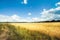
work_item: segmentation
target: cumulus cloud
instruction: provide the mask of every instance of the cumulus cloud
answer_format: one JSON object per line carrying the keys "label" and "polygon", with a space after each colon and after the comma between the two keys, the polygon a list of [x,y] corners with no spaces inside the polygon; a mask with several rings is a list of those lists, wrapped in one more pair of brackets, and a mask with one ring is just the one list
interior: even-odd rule
{"label": "cumulus cloud", "polygon": [[29,16],[33,14],[29,12],[28,14]]}
{"label": "cumulus cloud", "polygon": [[15,15],[10,16],[4,15],[0,15],[0,22],[33,22],[38,20],[38,18],[29,18],[31,17],[24,18],[14,14]]}
{"label": "cumulus cloud", "polygon": [[[60,6],[55,7],[57,8],[52,8],[48,10],[44,9],[43,10],[40,14],[42,14],[38,17],[31,17],[33,18],[29,17],[25,18],[19,16],[15,14],[10,16],[4,15],[0,15],[0,22],[30,22],[43,21],[47,21],[56,20],[60,20]],[[32,15],[30,11],[28,14],[30,17]],[[59,4],[58,2],[57,4]]]}
{"label": "cumulus cloud", "polygon": [[27,4],[27,0],[23,0],[22,4]]}
{"label": "cumulus cloud", "polygon": [[31,22],[33,21],[29,18],[24,18],[14,14],[15,15],[10,16],[4,15],[0,15],[0,22]]}
{"label": "cumulus cloud", "polygon": [[35,18],[32,18],[33,23],[35,20],[35,22],[40,20],[39,19],[38,17],[33,17]]}
{"label": "cumulus cloud", "polygon": [[59,20],[60,18],[60,6],[56,7],[58,8],[52,8],[48,10],[44,9],[43,10],[41,13],[41,15],[40,20],[44,21],[51,20]]}
{"label": "cumulus cloud", "polygon": [[60,6],[60,2],[59,2],[54,5],[59,6]]}

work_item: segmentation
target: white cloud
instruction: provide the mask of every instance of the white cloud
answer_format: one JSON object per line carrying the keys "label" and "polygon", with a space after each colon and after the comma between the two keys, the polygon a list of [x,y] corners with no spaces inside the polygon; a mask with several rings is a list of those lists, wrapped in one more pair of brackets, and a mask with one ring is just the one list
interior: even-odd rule
{"label": "white cloud", "polygon": [[31,16],[33,14],[29,12],[28,15]]}
{"label": "white cloud", "polygon": [[[41,13],[40,20],[44,21],[51,20],[56,20],[57,19],[58,21],[60,18],[60,7],[59,6],[56,8],[52,8],[48,10],[44,9],[43,10]],[[56,12],[57,12],[57,13],[56,14]],[[59,18],[59,19],[58,19],[58,18]]]}
{"label": "white cloud", "polygon": [[20,17],[16,15],[9,16],[5,15],[0,15],[0,22],[15,22],[20,20]]}
{"label": "white cloud", "polygon": [[[48,21],[55,20],[60,20],[60,6],[55,7],[57,8],[52,8],[48,10],[44,9],[43,10],[41,13],[42,14],[38,17],[30,17],[24,18],[19,16],[15,14],[11,16],[4,15],[0,15],[0,22],[32,22],[41,21],[45,21],[50,20]],[[33,14],[29,12],[28,15],[31,16]]]}
{"label": "white cloud", "polygon": [[14,14],[15,15],[10,16],[4,15],[0,15],[0,22],[31,22],[33,20],[26,18],[24,18]]}
{"label": "white cloud", "polygon": [[[56,7],[58,8],[52,8],[48,10],[44,9],[43,10],[41,13],[41,16],[37,17],[31,17],[33,18],[29,17],[25,18],[19,16],[15,14],[11,16],[4,15],[0,15],[0,22],[32,22],[41,21],[45,21],[49,20],[49,21],[54,19],[57,20],[59,19],[60,21],[60,13],[59,15],[60,12],[57,11],[60,11],[60,7]],[[28,14],[29,16],[32,15],[30,12]],[[59,13],[56,13],[57,12]]]}
{"label": "white cloud", "polygon": [[54,5],[59,6],[60,6],[60,2],[59,2]]}
{"label": "white cloud", "polygon": [[27,0],[23,0],[22,4],[27,4]]}
{"label": "white cloud", "polygon": [[37,17],[33,17],[35,18],[32,18],[33,23],[35,21],[39,21],[39,18]]}

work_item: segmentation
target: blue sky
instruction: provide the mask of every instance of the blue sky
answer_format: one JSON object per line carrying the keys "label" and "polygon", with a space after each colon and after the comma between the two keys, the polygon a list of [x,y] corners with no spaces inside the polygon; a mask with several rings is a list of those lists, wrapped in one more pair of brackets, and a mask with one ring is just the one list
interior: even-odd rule
{"label": "blue sky", "polygon": [[[37,21],[40,21],[41,19],[46,20],[46,17],[43,18],[42,15],[44,14],[44,11],[48,11],[52,9],[56,9],[56,8],[60,7],[60,4],[59,3],[60,3],[60,0],[0,0],[0,15],[5,17],[2,17],[3,19],[0,20],[1,22],[2,20],[4,21],[8,21],[8,18],[10,17],[10,19],[12,19],[12,20],[15,19],[15,17],[17,17],[16,19],[18,18],[18,20],[15,20],[15,21],[18,21],[22,19],[23,21],[27,21],[27,18],[29,20],[32,21],[33,19]],[[59,13],[60,14],[60,10],[57,10],[57,12],[54,13]],[[11,18],[12,16],[14,16],[14,18]],[[51,14],[50,12],[48,15]],[[55,19],[57,19],[56,17]],[[54,14],[55,17],[55,14]],[[6,18],[3,18],[6,17]],[[22,18],[20,19],[20,18]],[[53,13],[52,13],[53,14]],[[49,17],[50,18],[50,17]],[[58,18],[59,19],[59,18]],[[4,20],[3,20],[4,19]]]}

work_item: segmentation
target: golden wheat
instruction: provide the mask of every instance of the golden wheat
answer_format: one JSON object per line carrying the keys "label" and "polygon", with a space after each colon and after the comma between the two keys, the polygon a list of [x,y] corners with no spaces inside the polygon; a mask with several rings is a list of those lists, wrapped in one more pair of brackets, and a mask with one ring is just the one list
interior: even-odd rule
{"label": "golden wheat", "polygon": [[42,33],[44,33],[51,36],[55,36],[60,38],[60,22],[54,22],[50,23],[10,23],[13,25],[22,27],[33,31],[38,31]]}

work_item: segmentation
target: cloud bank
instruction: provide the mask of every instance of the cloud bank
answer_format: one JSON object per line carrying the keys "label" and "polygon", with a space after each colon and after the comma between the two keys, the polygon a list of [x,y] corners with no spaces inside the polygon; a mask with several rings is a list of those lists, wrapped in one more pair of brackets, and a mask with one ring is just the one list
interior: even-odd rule
{"label": "cloud bank", "polygon": [[[0,14],[0,22],[30,22],[43,21],[47,21],[56,20],[60,20],[60,6],[55,7],[57,8],[52,8],[48,10],[44,9],[43,10],[40,14],[42,15],[38,17],[34,17],[30,18],[32,17],[23,18],[19,16],[14,14],[14,15],[11,16],[3,15]],[[59,2],[54,5],[60,5],[60,2]],[[28,14],[29,16],[33,14],[29,12]]]}

